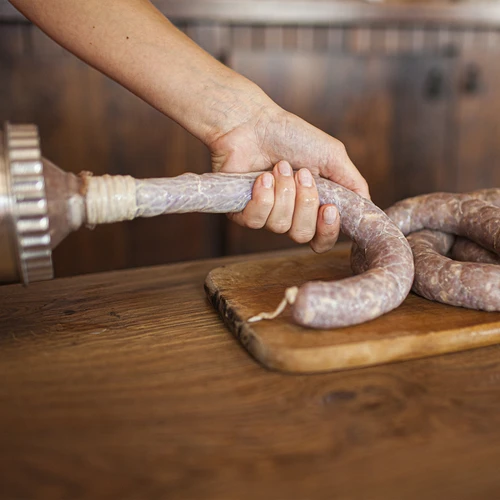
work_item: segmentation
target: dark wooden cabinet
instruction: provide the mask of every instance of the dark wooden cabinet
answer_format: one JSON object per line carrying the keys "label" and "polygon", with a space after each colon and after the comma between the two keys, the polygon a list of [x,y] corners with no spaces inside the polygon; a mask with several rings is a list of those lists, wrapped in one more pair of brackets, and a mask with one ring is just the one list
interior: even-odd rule
{"label": "dark wooden cabinet", "polygon": [[454,108],[454,117],[456,124],[456,135],[454,143],[456,147],[453,151],[457,189],[461,191],[486,187],[500,187],[500,49],[498,50],[481,50],[475,49],[465,51],[459,61],[459,70],[456,74],[455,86],[457,90],[456,101]]}
{"label": "dark wooden cabinet", "polygon": [[[162,1],[155,2],[186,33],[216,57],[261,85],[278,103],[344,142],[352,159],[370,183],[373,200],[383,208],[404,197],[437,190],[465,190],[500,185],[500,11],[495,7],[440,6],[435,8],[401,7],[310,1],[311,8],[305,8],[305,2],[225,1],[208,0],[190,3]],[[140,177],[172,176],[188,171],[201,173],[211,169],[207,149],[186,131],[113,82],[64,51],[34,27],[9,14],[9,22],[2,23],[0,7],[0,119],[39,124],[44,154],[63,168],[71,171],[90,170],[96,173],[128,174]],[[287,237],[240,228],[218,215],[191,214],[122,223],[79,232],[70,236],[55,252],[56,271],[59,276],[294,246]]]}

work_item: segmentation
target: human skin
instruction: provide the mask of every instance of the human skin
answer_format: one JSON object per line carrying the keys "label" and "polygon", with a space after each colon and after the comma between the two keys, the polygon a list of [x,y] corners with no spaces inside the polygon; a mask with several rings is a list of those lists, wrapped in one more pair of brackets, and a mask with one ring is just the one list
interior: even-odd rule
{"label": "human skin", "polygon": [[367,198],[369,194],[366,182],[350,160],[342,143],[277,105],[255,84],[217,61],[176,28],[147,0],[11,0],[12,4],[56,41],[80,58],[116,81],[178,123],[204,143],[211,150],[212,170],[224,172],[245,172],[271,170],[258,178],[252,194],[252,200],[242,212],[228,216],[241,225],[257,229],[263,227],[277,233],[287,233],[295,242],[309,243],[316,252],[328,251],[335,243],[339,232],[338,210],[332,205],[319,206],[318,194],[312,173],[332,180]]}

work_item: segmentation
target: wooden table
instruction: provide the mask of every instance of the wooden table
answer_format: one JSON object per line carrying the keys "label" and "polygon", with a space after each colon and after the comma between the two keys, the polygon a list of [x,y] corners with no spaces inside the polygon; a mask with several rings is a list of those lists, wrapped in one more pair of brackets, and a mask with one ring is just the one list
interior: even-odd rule
{"label": "wooden table", "polygon": [[294,376],[270,372],[258,365],[232,338],[204,296],[203,282],[209,270],[221,264],[251,258],[245,256],[57,280],[25,287],[0,286],[0,495],[2,499],[50,498],[175,499],[360,499],[365,500],[500,499],[500,346],[455,354],[365,369],[311,376]]}

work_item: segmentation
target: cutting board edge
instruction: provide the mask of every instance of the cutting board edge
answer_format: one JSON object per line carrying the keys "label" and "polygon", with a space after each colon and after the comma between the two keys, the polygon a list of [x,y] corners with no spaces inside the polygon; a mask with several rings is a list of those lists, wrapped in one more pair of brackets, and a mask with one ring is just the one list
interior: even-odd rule
{"label": "cutting board edge", "polygon": [[[348,343],[340,345],[311,348],[289,348],[280,346],[279,350],[267,349],[267,355],[265,360],[258,360],[270,369],[291,373],[312,374],[354,369],[447,354],[499,344],[500,340],[500,322],[477,327],[473,332],[469,328],[435,331],[424,334],[410,335],[396,339],[382,339],[374,341]],[[482,331],[491,330],[491,325],[495,326],[494,331],[484,335]],[[350,355],[355,344],[358,348],[355,356]],[[450,347],[449,336],[453,334],[454,342]],[[439,343],[440,336],[447,342]],[[428,349],[429,344],[434,347]]]}
{"label": "cutting board edge", "polygon": [[[409,335],[397,338],[385,338],[369,341],[330,346],[299,348],[267,345],[263,343],[250,325],[229,307],[223,292],[217,289],[212,280],[212,274],[221,268],[216,268],[207,275],[205,282],[205,290],[209,299],[221,318],[232,334],[259,363],[269,369],[288,373],[313,374],[359,368],[413,359],[440,355],[488,346],[500,343],[500,322],[486,323],[476,326],[457,329],[432,331],[425,334]],[[355,356],[348,354],[354,344],[359,347]],[[453,338],[453,344],[450,348],[449,338]],[[440,337],[447,342],[440,343]]]}
{"label": "cutting board edge", "polygon": [[212,272],[221,268],[216,268],[209,273],[205,279],[204,288],[207,296],[212,305],[230,332],[249,353],[260,363],[267,368],[274,369],[267,347],[255,336],[255,334],[246,321],[241,319],[238,315],[233,313],[227,305],[227,299],[216,289],[211,276]]}

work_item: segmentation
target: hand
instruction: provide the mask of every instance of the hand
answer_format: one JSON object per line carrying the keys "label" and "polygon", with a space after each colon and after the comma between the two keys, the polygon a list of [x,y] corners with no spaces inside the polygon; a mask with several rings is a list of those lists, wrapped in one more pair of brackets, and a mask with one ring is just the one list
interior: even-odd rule
{"label": "hand", "polygon": [[327,251],[333,247],[339,235],[339,221],[337,209],[332,205],[325,205],[319,208],[319,198],[314,179],[310,171],[304,168],[294,173],[289,163],[281,160],[274,168],[272,172],[265,173],[255,181],[252,198],[242,213],[228,214],[229,218],[241,225],[255,229],[265,228],[279,234],[287,233],[291,239],[299,243],[310,243],[312,249],[319,253]]}
{"label": "hand", "polygon": [[[251,119],[229,131],[209,144],[212,155],[213,171],[242,172],[267,170],[274,166],[272,173],[263,174],[255,182],[252,199],[243,212],[229,217],[241,225],[252,228],[266,228],[277,233],[287,233],[295,241],[302,243],[309,242],[315,252],[323,252],[332,248],[338,238],[339,230],[338,210],[332,205],[319,207],[318,195],[313,178],[310,186],[307,180],[307,170],[316,175],[320,175],[338,183],[369,199],[368,185],[349,158],[342,143],[294,115],[283,110],[273,103],[267,103],[265,107],[259,109]],[[291,166],[297,171],[294,176],[285,172]]]}

